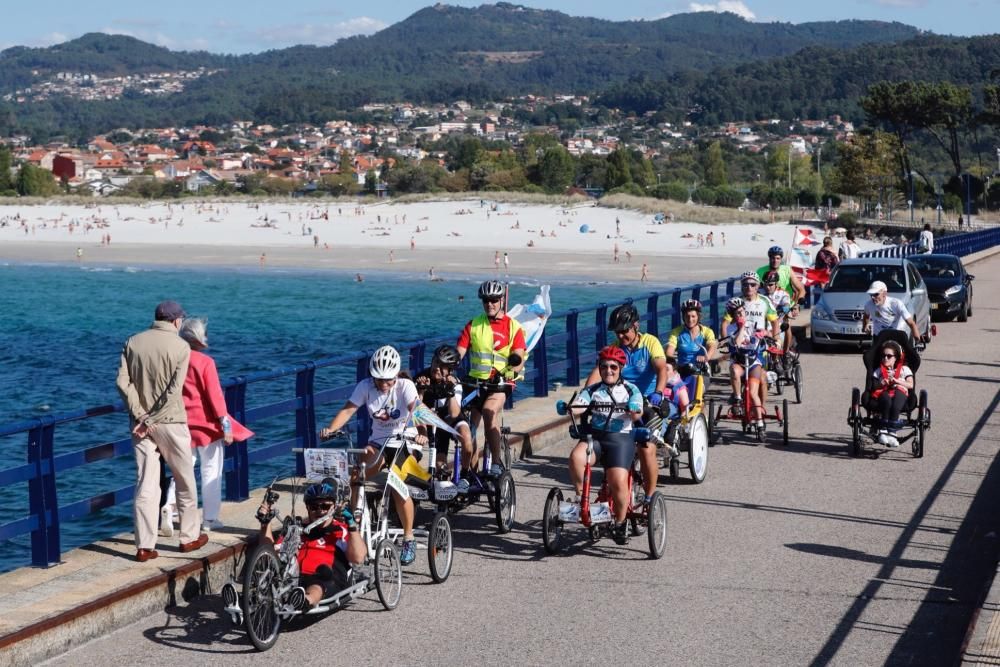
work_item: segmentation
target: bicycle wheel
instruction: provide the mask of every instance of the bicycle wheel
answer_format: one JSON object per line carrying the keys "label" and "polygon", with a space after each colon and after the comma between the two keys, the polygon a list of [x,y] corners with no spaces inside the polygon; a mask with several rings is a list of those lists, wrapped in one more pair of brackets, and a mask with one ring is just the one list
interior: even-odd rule
{"label": "bicycle wheel", "polygon": [[270,542],[261,542],[253,551],[247,561],[244,572],[241,603],[246,631],[254,647],[259,651],[268,651],[276,642],[280,632],[281,618],[278,613],[279,600],[275,597],[281,581],[281,565]]}
{"label": "bicycle wheel", "polygon": [[387,538],[383,538],[377,543],[374,564],[374,576],[376,590],[380,601],[385,609],[392,610],[398,605],[402,590],[402,579],[400,558],[397,548],[393,542]]}
{"label": "bicycle wheel", "polygon": [[922,458],[924,451],[924,444],[926,425],[926,419],[928,410],[927,403],[927,394],[926,390],[921,390],[918,396],[918,403],[916,433],[911,444],[912,455],[916,458]]}
{"label": "bicycle wheel", "polygon": [[659,559],[664,555],[667,539],[667,514],[666,499],[658,492],[654,492],[649,504],[647,518],[648,526],[647,533],[650,555],[651,559]]}
{"label": "bicycle wheel", "polygon": [[782,444],[786,447],[789,443],[789,437],[788,432],[789,428],[788,401],[787,399],[783,399],[782,406]]}
{"label": "bicycle wheel", "polygon": [[802,400],[803,386],[803,378],[801,364],[797,361],[792,369],[796,403],[801,404]]}
{"label": "bicycle wheel", "polygon": [[501,438],[501,450],[502,464],[505,470],[511,470],[513,463],[513,447],[510,443],[508,433],[502,433]]}
{"label": "bicycle wheel", "polygon": [[716,432],[715,403],[714,399],[710,399],[707,403],[707,420],[706,418],[708,437],[708,444],[711,448],[715,446],[717,433]]}
{"label": "bicycle wheel", "polygon": [[451,526],[446,514],[438,513],[433,518],[428,533],[428,557],[430,570],[434,583],[442,583],[448,579],[453,564],[453,546]]}
{"label": "bicycle wheel", "polygon": [[709,438],[709,433],[706,420],[702,414],[698,414],[691,422],[688,434],[688,460],[691,477],[695,484],[703,483],[707,473]]}
{"label": "bicycle wheel", "polygon": [[500,533],[508,533],[513,527],[516,511],[516,491],[513,478],[509,471],[504,471],[497,480],[494,502],[496,522]]}
{"label": "bicycle wheel", "polygon": [[[645,498],[645,493],[641,466],[637,458],[632,465],[632,482],[630,502],[630,511],[641,507]],[[645,525],[635,518],[629,519],[630,532],[632,536],[640,536],[644,534],[646,529]]]}
{"label": "bicycle wheel", "polygon": [[849,422],[852,428],[852,440],[850,446],[850,454],[854,457],[860,457],[863,452],[863,447],[861,437],[862,420],[860,403],[861,399],[861,391],[857,388],[852,388],[851,406],[849,414]]}
{"label": "bicycle wheel", "polygon": [[563,524],[559,517],[560,507],[563,497],[561,489],[552,487],[545,501],[542,523],[542,535],[544,548],[548,554],[556,554],[559,550],[562,538]]}

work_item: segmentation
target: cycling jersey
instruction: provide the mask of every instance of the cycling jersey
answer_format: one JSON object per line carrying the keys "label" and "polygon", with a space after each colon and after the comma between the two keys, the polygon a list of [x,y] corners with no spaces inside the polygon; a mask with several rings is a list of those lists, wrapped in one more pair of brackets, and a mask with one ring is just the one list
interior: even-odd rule
{"label": "cycling jersey", "polygon": [[518,321],[506,315],[496,320],[491,320],[483,313],[466,324],[457,342],[458,347],[469,351],[470,359],[470,377],[485,380],[490,378],[494,370],[501,371],[507,367],[509,355],[515,350],[525,350],[526,346],[523,329]]}
{"label": "cycling jersey", "polygon": [[[346,525],[334,519],[327,527],[320,526],[311,533],[302,532],[300,545],[297,556],[301,574],[306,575],[315,574],[320,566],[325,565],[332,568],[335,562],[337,550],[346,551],[346,545],[348,537],[348,529]],[[276,545],[280,545],[284,538],[280,535],[276,541]]]}
{"label": "cycling jersey", "polygon": [[348,402],[356,407],[366,406],[372,421],[371,441],[380,443],[388,437],[402,433],[410,416],[410,407],[418,398],[417,389],[411,380],[400,377],[386,393],[380,392],[371,378],[366,378],[357,384]]}
{"label": "cycling jersey", "polygon": [[[753,328],[759,330],[768,330],[768,324],[777,320],[777,316],[772,303],[768,298],[762,295],[758,295],[757,299],[753,300],[745,299],[743,308],[746,315],[747,322],[753,324]],[[727,325],[733,321],[731,315],[727,313],[723,321]]]}
{"label": "cycling jersey", "polygon": [[731,356],[734,363],[750,367],[762,365],[765,348],[761,338],[756,335],[757,330],[748,319],[746,325],[741,328],[737,323],[726,324],[726,337],[732,336]]}
{"label": "cycling jersey", "polygon": [[674,347],[676,359],[678,367],[695,363],[697,356],[704,355],[709,344],[714,343],[716,339],[714,332],[707,326],[699,325],[697,334],[693,337],[686,326],[682,325],[671,330],[666,348]]}
{"label": "cycling jersey", "polygon": [[573,406],[592,406],[591,415],[591,425],[594,430],[611,433],[629,433],[632,428],[632,416],[628,413],[641,411],[643,407],[643,396],[635,385],[627,381],[622,381],[610,387],[602,382],[587,387],[578,394]]}
{"label": "cycling jersey", "polygon": [[659,340],[651,334],[645,333],[640,334],[635,350],[627,345],[623,347],[617,342],[612,345],[622,348],[626,352],[627,361],[625,367],[621,371],[622,378],[635,385],[641,392],[643,396],[649,395],[655,391],[657,382],[657,369],[653,362],[657,359],[665,359],[665,353]]}

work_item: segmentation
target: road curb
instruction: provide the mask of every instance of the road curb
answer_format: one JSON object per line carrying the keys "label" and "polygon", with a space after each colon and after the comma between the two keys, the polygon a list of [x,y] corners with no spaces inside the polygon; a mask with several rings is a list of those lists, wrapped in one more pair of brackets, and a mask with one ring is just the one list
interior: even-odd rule
{"label": "road curb", "polygon": [[993,577],[985,589],[984,599],[972,616],[963,644],[960,664],[964,666],[979,665],[1000,665],[1000,577],[996,577],[1000,569],[999,565],[994,571]]}

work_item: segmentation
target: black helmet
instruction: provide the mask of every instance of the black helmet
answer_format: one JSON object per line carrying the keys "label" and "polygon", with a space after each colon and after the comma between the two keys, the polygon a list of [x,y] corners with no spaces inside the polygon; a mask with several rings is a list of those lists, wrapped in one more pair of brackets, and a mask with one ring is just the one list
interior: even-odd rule
{"label": "black helmet", "polygon": [[613,331],[622,331],[630,329],[639,321],[639,315],[635,306],[631,304],[623,304],[613,310],[609,317],[609,328]]}
{"label": "black helmet", "polygon": [[310,485],[305,489],[304,496],[304,501],[308,504],[318,501],[325,500],[336,501],[338,493],[338,483],[336,479],[328,477],[319,482]]}
{"label": "black helmet", "polygon": [[504,287],[501,282],[494,280],[490,280],[482,283],[478,289],[478,298],[480,299],[501,298],[504,294]]}
{"label": "black helmet", "polygon": [[784,252],[781,246],[776,245],[769,248],[768,253],[769,258],[777,256],[784,257]]}
{"label": "black helmet", "polygon": [[445,367],[456,367],[460,362],[460,356],[457,349],[453,346],[449,344],[444,344],[435,349],[433,356],[433,362]]}

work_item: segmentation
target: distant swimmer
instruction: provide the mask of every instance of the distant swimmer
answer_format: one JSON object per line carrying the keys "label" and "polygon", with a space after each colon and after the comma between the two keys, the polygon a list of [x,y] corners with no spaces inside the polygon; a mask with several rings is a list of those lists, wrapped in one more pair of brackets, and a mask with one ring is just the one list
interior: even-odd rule
{"label": "distant swimmer", "polygon": [[363,274],[357,273],[355,277],[355,281],[359,283],[363,282],[364,279],[362,275]]}
{"label": "distant swimmer", "polygon": [[83,255],[83,251],[82,248],[78,247],[76,249],[76,257],[78,261],[82,260]]}
{"label": "distant swimmer", "polygon": [[266,253],[262,253],[259,259],[259,263],[261,267],[264,267],[266,263]]}

